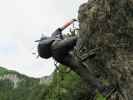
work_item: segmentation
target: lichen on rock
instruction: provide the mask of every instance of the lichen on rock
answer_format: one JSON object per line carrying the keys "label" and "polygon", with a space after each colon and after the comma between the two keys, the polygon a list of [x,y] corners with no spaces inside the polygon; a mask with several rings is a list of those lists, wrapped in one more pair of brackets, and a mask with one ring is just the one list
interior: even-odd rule
{"label": "lichen on rock", "polygon": [[[96,78],[100,80],[107,80],[109,83],[114,85],[116,89],[117,93],[115,91],[114,95],[117,94],[117,96],[115,96],[113,100],[132,100],[133,98],[133,0],[90,0],[86,3],[81,5],[79,9],[79,13],[78,17],[79,21],[79,38],[76,47],[75,54],[78,56],[76,57],[82,61],[82,62],[91,73],[88,74],[88,78],[90,74],[94,76]],[[111,97],[109,98],[112,100]]]}

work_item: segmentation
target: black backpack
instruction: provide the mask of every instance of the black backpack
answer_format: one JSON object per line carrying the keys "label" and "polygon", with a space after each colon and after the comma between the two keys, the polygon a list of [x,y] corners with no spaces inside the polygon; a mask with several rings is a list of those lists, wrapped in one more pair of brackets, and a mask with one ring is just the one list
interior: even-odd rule
{"label": "black backpack", "polygon": [[45,58],[46,58],[46,59],[51,57],[52,56],[51,49],[51,44],[53,43],[54,39],[49,38],[47,39],[41,40],[38,45],[38,53],[40,57]]}

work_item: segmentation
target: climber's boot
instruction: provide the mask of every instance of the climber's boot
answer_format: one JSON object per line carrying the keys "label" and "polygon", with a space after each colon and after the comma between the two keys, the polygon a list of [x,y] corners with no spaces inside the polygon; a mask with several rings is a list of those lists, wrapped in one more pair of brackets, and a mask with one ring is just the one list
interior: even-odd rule
{"label": "climber's boot", "polygon": [[110,85],[108,86],[104,86],[103,89],[102,89],[98,91],[102,94],[101,95],[107,98],[113,93],[117,90],[113,87],[115,86]]}

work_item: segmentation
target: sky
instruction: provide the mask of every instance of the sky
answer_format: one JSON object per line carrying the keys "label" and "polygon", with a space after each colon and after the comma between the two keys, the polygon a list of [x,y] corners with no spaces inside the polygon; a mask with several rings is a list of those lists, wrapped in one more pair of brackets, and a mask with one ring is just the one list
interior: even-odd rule
{"label": "sky", "polygon": [[32,54],[36,53],[36,49],[37,43],[33,42],[39,39],[42,33],[45,35],[50,36],[50,35],[54,30],[62,25],[67,21],[75,17],[77,17],[78,11],[78,7],[83,3],[88,1],[86,0],[0,0],[0,66],[7,68],[11,70],[14,70],[29,76],[34,77],[40,77],[44,76],[49,75],[54,71],[55,67],[52,58],[47,60],[35,57],[38,55],[34,55]]}

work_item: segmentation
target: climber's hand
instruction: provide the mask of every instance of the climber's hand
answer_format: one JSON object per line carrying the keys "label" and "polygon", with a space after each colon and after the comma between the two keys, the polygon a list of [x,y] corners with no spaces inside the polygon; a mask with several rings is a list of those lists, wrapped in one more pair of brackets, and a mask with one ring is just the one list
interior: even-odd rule
{"label": "climber's hand", "polygon": [[60,29],[63,30],[73,23],[74,22],[78,20],[75,19],[73,19],[63,25]]}
{"label": "climber's hand", "polygon": [[72,19],[73,21],[77,21],[77,19]]}

